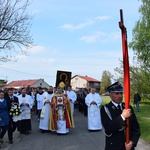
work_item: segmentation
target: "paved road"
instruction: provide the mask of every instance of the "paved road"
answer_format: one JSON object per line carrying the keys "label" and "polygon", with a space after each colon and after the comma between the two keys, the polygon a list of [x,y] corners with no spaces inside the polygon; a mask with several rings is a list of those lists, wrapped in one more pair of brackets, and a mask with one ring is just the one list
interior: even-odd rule
{"label": "paved road", "polygon": [[18,142],[13,144],[10,150],[55,150],[93,150],[104,149],[104,136],[102,131],[96,132],[89,132],[87,129],[87,117],[85,117],[76,110],[74,117],[75,121],[75,127],[74,129],[70,129],[70,133],[66,135],[62,135],[58,136],[55,132],[44,133],[40,133],[39,129],[38,128],[37,116],[34,115],[32,121],[32,125],[33,129],[31,134],[27,135],[20,135],[19,138],[22,139]]}
{"label": "paved road", "polygon": [[[4,150],[80,150],[104,150],[104,135],[102,131],[96,132],[89,132],[87,129],[87,117],[85,117],[76,110],[75,111],[74,119],[75,121],[75,127],[74,129],[70,129],[70,133],[66,135],[62,135],[58,136],[55,132],[43,133],[40,132],[38,128],[38,124],[37,117],[36,115],[33,115],[32,120],[32,131],[33,132],[28,135],[21,135],[17,132],[15,132],[14,144],[10,145],[6,139],[6,137],[5,136],[5,141],[1,148]],[[137,150],[150,150],[150,145],[146,144],[141,139],[138,144],[138,148],[135,149]]]}

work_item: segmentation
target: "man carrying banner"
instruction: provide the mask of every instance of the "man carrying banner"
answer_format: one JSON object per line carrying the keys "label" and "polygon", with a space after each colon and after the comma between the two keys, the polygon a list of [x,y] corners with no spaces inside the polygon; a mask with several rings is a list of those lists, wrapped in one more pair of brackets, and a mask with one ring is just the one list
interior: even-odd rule
{"label": "man carrying banner", "polygon": [[[111,101],[107,104],[101,107],[101,116],[102,124],[105,130],[106,141],[105,146],[105,150],[134,150],[134,149],[136,146],[140,136],[140,129],[137,119],[131,105],[129,109],[125,109],[125,104],[122,102],[123,98],[123,89],[122,85],[118,82],[115,82],[115,83],[111,85],[107,88],[110,94]],[[130,127],[130,136],[129,138],[130,140],[128,144],[126,144],[126,134],[125,136],[126,120],[128,118],[129,118],[130,124],[129,129]]]}

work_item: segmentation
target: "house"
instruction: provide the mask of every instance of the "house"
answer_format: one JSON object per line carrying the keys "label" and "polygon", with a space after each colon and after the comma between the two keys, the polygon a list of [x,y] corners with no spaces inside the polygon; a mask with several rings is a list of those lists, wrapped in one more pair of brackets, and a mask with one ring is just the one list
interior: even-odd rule
{"label": "house", "polygon": [[8,84],[7,83],[7,88],[14,88],[18,89],[19,88],[31,86],[29,87],[34,88],[41,86],[39,87],[46,88],[49,86],[44,80],[45,79],[31,79],[29,80],[21,80],[13,81]]}
{"label": "house", "polygon": [[91,87],[95,87],[97,92],[101,91],[100,90],[101,81],[98,80],[91,77],[85,76],[76,75],[72,77],[71,80],[71,85],[73,90],[77,90],[79,88],[86,88],[88,91]]}
{"label": "house", "polygon": [[1,79],[0,80],[0,89],[6,88],[5,87],[7,83],[7,80]]}

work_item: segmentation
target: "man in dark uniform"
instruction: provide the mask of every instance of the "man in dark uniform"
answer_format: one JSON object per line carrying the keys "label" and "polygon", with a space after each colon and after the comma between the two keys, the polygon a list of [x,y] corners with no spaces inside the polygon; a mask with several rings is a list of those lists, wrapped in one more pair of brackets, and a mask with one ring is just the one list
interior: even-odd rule
{"label": "man in dark uniform", "polygon": [[[131,108],[131,105],[129,109],[125,109],[125,104],[122,102],[123,98],[123,89],[122,85],[118,82],[116,82],[107,88],[110,94],[111,101],[107,104],[101,107],[101,116],[102,124],[105,130],[106,141],[105,146],[105,150],[134,150],[134,147],[136,147],[138,141],[140,136],[140,128],[136,117],[132,107]],[[126,142],[125,135],[126,119],[129,118],[130,124],[130,141],[127,145]]]}
{"label": "man in dark uniform", "polygon": [[[8,133],[9,143],[12,144],[13,142],[13,133],[16,129],[18,126],[18,122],[14,122],[12,116],[10,116],[10,118],[8,128]],[[18,102],[18,98],[15,96],[13,96],[13,89],[8,89],[8,95],[4,98],[7,100],[8,108],[9,112],[10,110],[12,106],[12,105],[20,103]]]}

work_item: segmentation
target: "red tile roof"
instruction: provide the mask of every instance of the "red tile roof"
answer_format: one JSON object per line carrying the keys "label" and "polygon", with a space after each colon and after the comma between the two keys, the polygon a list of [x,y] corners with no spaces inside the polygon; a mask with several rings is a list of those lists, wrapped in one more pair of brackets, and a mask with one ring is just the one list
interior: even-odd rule
{"label": "red tile roof", "polygon": [[14,81],[10,82],[7,86],[7,88],[11,87],[15,87],[19,86],[22,87],[26,87],[35,83],[40,79],[34,79],[32,80],[22,80]]}
{"label": "red tile roof", "polygon": [[91,77],[86,76],[75,75],[75,76],[71,78],[73,78],[77,76],[90,82],[100,82],[100,80],[95,79]]}

